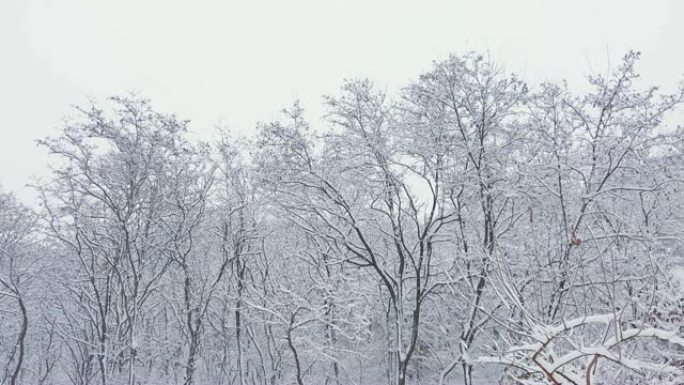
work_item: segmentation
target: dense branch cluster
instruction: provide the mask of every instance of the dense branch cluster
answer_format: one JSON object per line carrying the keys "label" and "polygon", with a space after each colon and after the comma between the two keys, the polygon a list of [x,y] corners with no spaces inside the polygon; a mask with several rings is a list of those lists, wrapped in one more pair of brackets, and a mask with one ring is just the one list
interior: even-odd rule
{"label": "dense branch cluster", "polygon": [[323,127],[310,127],[299,104],[285,110],[281,121],[259,125],[253,138],[236,138],[222,131],[220,140],[209,144],[188,139],[186,121],[153,110],[147,101],[135,97],[113,98],[103,105],[81,108],[57,135],[39,142],[52,156],[51,178],[38,186],[42,204],[31,211],[8,193],[0,193],[0,384],[214,384],[218,385],[343,384],[681,384],[684,377],[684,193],[684,131],[669,124],[684,98],[684,87],[672,95],[639,86],[634,67],[639,56],[631,52],[609,76],[590,76],[586,93],[572,92],[564,83],[530,86],[477,54],[449,57],[394,95],[386,95],[367,80],[346,81],[338,94],[325,98],[328,113]]}

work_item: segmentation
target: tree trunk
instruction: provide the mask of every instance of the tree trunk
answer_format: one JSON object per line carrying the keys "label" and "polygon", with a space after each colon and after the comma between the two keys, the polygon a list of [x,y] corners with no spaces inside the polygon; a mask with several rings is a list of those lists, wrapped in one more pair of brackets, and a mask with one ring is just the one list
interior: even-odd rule
{"label": "tree trunk", "polygon": [[17,380],[21,371],[25,352],[25,341],[27,333],[28,325],[28,317],[26,308],[22,298],[18,291],[16,291],[17,299],[21,314],[22,320],[21,328],[20,333],[17,339],[18,353],[16,364],[12,375],[10,381],[10,385],[17,385]]}

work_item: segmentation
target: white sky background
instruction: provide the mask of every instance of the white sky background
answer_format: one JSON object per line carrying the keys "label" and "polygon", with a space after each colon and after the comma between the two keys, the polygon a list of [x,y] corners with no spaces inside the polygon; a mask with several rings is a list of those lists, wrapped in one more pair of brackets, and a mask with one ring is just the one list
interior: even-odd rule
{"label": "white sky background", "polygon": [[577,87],[588,72],[606,72],[630,48],[643,52],[640,70],[645,81],[672,90],[684,72],[684,1],[572,0],[448,1],[348,0],[344,1],[304,0],[243,1],[101,0],[0,0],[0,183],[27,201],[34,194],[25,185],[32,175],[45,175],[48,158],[43,149],[35,147],[35,139],[56,133],[63,116],[71,113],[70,105],[87,103],[88,98],[100,98],[135,91],[151,99],[156,108],[192,120],[191,129],[201,137],[211,138],[215,124],[222,122],[242,135],[252,132],[257,121],[273,121],[279,110],[299,98],[315,124],[321,113],[321,95],[336,93],[343,78],[368,77],[389,91],[402,86],[430,67],[432,61],[472,50],[488,53],[510,71],[515,71],[531,83],[565,78]]}

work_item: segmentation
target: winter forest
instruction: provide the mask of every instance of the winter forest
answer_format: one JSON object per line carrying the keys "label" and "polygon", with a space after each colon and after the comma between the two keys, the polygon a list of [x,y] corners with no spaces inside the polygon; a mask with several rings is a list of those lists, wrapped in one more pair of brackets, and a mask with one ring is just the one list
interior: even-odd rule
{"label": "winter forest", "polygon": [[253,136],[239,136],[228,130],[217,130],[216,139],[201,141],[192,136],[189,121],[155,109],[154,103],[133,94],[79,107],[60,129],[37,143],[51,157],[50,177],[34,185],[41,203],[29,205],[5,189],[0,195],[0,384],[82,385],[151,384],[243,385],[594,384],[683,384],[684,378],[684,130],[680,125],[684,85],[671,95],[638,81],[638,53],[629,53],[605,75],[588,75],[585,91],[573,90],[563,82],[532,85],[489,58],[473,53],[448,57],[392,95],[367,80],[348,80],[324,99],[327,114],[322,124],[307,119],[306,107],[294,102],[277,121],[259,124]]}

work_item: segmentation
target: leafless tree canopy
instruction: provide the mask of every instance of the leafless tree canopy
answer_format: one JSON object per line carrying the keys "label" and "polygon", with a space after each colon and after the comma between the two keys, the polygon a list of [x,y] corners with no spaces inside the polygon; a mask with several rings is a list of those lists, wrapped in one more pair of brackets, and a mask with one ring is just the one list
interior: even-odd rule
{"label": "leafless tree canopy", "polygon": [[120,384],[311,385],[426,384],[684,384],[684,131],[673,122],[684,98],[684,87],[669,95],[639,83],[637,71],[638,54],[630,52],[608,76],[590,76],[584,92],[569,89],[563,82],[531,86],[474,52],[439,62],[396,94],[387,95],[368,80],[346,80],[339,91],[324,99],[327,109],[325,124],[310,125],[299,102],[283,111],[283,120],[258,125],[255,136],[238,138],[222,130],[217,141],[189,140],[187,121],[154,110],[146,99],[118,96],[101,104],[79,108],[58,134],[38,142],[52,156],[51,177],[36,187],[42,204],[30,210],[8,192],[0,193],[0,384]]}

